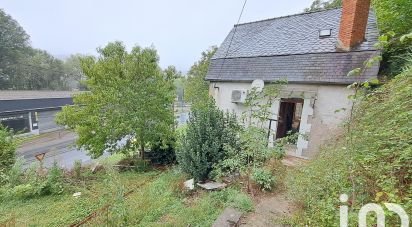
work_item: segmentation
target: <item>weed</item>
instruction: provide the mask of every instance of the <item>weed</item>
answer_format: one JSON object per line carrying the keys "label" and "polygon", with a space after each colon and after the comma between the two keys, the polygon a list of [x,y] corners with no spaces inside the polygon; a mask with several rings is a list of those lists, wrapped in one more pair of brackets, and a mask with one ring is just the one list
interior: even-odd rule
{"label": "weed", "polygon": [[260,187],[262,190],[266,190],[268,191],[272,190],[273,187],[276,181],[275,182],[275,178],[270,171],[263,168],[254,168],[253,171],[252,176],[252,180],[256,182]]}

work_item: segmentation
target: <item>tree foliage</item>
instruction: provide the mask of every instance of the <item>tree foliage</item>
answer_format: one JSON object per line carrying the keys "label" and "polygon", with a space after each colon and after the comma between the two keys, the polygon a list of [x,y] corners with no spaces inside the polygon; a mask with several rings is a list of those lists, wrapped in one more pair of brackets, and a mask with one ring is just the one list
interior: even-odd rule
{"label": "tree foliage", "polygon": [[166,77],[167,80],[172,81],[173,81],[175,93],[175,96],[179,102],[183,100],[183,92],[184,94],[183,88],[183,84],[185,80],[185,77],[183,77],[181,72],[177,70],[175,66],[168,66],[164,71],[164,73]]}
{"label": "tree foliage", "polygon": [[20,59],[20,62],[15,65],[16,67],[14,76],[11,79],[12,88],[16,89],[33,90],[41,90],[45,89],[52,90],[59,90],[66,89],[65,77],[63,66],[63,62],[60,60],[55,58],[45,51],[37,49],[32,49],[25,57]]}
{"label": "tree foliage", "polygon": [[11,16],[6,14],[1,8],[0,11],[0,73],[0,89],[10,86],[10,77],[13,72],[13,63],[17,61],[26,52],[29,47],[29,36],[19,24]]}
{"label": "tree foliage", "polygon": [[174,80],[174,84],[176,89],[176,93],[178,101],[181,102],[185,101],[184,98],[185,89],[185,85],[187,82],[187,81],[186,77],[182,76],[180,77],[179,77]]}
{"label": "tree foliage", "polygon": [[66,63],[54,57],[45,51],[32,48],[30,44],[29,36],[19,24],[17,21],[0,9],[0,89],[36,90],[66,90],[74,88],[70,82],[77,79],[78,73],[74,74],[72,72],[79,68],[69,61]]}
{"label": "tree foliage", "polygon": [[95,156],[100,156],[106,150],[114,153],[119,150],[118,141],[126,139],[126,147],[134,151],[139,147],[142,155],[147,146],[159,140],[166,140],[170,135],[173,123],[172,105],[174,94],[172,81],[168,80],[158,65],[158,57],[155,48],[142,48],[136,45],[129,53],[121,42],[108,43],[104,48],[98,49],[99,58],[85,57],[81,59],[82,69],[86,77],[86,84],[89,92],[81,93],[74,97],[74,106],[66,106],[58,116],[58,122],[75,130],[79,136],[77,143]]}
{"label": "tree foliage", "polygon": [[408,57],[412,52],[412,43],[410,39],[408,40],[400,41],[400,37],[404,35],[412,32],[412,1],[406,0],[373,0],[373,5],[377,15],[379,28],[381,33],[384,34],[390,33],[394,34],[392,39],[388,44],[383,53],[383,61],[381,65],[381,74],[391,77],[400,73],[407,63]]}
{"label": "tree foliage", "polygon": [[74,90],[72,89],[84,90],[85,88],[84,84],[82,84],[82,82],[85,78],[85,76],[82,70],[81,65],[81,58],[85,56],[78,54],[74,54],[76,55],[71,55],[69,58],[65,59],[64,64],[63,64],[65,80],[68,88]]}
{"label": "tree foliage", "polygon": [[412,2],[408,0],[372,0],[374,9],[375,9],[377,14],[379,25],[379,29],[383,32],[387,32],[392,31],[399,35],[408,33],[412,32],[412,12],[411,10],[412,6]]}
{"label": "tree foliage", "polygon": [[328,1],[320,0],[314,0],[311,5],[310,7],[304,9],[305,12],[314,12],[327,9],[331,9],[339,7],[342,5],[342,0],[326,0]]}
{"label": "tree foliage", "polygon": [[203,52],[202,51],[202,56],[200,60],[193,65],[189,71],[188,74],[187,82],[185,86],[185,100],[193,105],[201,105],[208,102],[207,101],[209,98],[209,83],[205,80],[208,70],[211,58],[217,50],[217,47],[214,46]]}

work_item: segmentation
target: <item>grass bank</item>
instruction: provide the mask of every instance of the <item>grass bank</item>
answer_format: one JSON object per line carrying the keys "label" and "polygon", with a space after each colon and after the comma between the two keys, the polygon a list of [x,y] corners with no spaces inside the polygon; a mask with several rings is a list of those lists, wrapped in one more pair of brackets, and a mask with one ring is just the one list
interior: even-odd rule
{"label": "grass bank", "polygon": [[[13,215],[16,217],[17,226],[67,226],[82,220],[94,211],[110,204],[108,215],[104,214],[103,217],[92,219],[88,224],[92,226],[98,226],[107,222],[115,226],[121,225],[130,226],[210,226],[220,213],[227,206],[236,207],[244,211],[251,211],[253,207],[252,202],[247,195],[243,193],[235,187],[225,189],[221,191],[211,192],[197,191],[189,194],[182,191],[182,183],[185,178],[179,171],[173,169],[164,171],[151,171],[143,173],[129,172],[118,173],[114,171],[88,176],[87,181],[67,184],[65,191],[62,195],[54,195],[22,200],[16,199],[1,201],[0,210],[0,223]],[[81,192],[82,194],[78,199],[72,196],[73,192]],[[126,198],[122,196],[133,190]]]}

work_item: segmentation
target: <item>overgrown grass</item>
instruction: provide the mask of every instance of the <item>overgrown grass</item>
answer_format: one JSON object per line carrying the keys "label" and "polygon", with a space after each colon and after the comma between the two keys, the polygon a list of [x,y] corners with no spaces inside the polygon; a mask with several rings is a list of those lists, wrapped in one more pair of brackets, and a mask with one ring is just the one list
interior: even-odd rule
{"label": "overgrown grass", "polygon": [[[199,190],[191,194],[184,193],[182,189],[182,183],[186,178],[177,170],[168,170],[163,172],[153,171],[144,173],[130,172],[119,173],[109,169],[105,174],[101,173],[97,175],[88,176],[88,181],[67,187],[64,194],[40,197],[26,200],[16,199],[1,201],[0,210],[0,223],[12,215],[16,217],[18,226],[66,226],[78,222],[97,209],[101,208],[106,204],[111,204],[108,217],[111,224],[116,225],[123,224],[127,226],[189,226],[210,226],[220,213],[227,206],[235,207],[245,211],[250,211],[254,208],[251,199],[235,187],[215,192],[207,192]],[[72,192],[83,192],[79,199],[72,196]],[[135,190],[124,199],[123,195],[131,190]],[[101,224],[93,221],[89,225],[96,226]]]}
{"label": "overgrown grass", "polygon": [[[112,199],[111,193],[107,188],[106,175],[101,174],[94,180],[90,179],[87,183],[71,186],[66,186],[65,194],[59,195],[54,195],[38,197],[30,199],[9,199],[1,201],[0,210],[0,223],[9,217],[15,215],[19,227],[20,226],[62,226],[71,224],[85,217],[91,212],[100,207]],[[139,174],[124,173],[119,175],[120,180],[126,188],[132,188],[149,179],[152,174],[147,173]],[[72,196],[72,192],[82,192],[82,196],[77,199]]]}
{"label": "overgrown grass", "polygon": [[[350,122],[352,130],[333,145],[323,148],[319,156],[306,167],[297,170],[289,176],[288,183],[290,194],[302,207],[302,211],[292,222],[294,226],[339,226],[339,205],[340,207],[339,194],[349,194],[349,212],[350,226],[356,226],[358,210],[365,204],[373,202],[380,204],[387,202],[396,203],[402,206],[408,214],[412,214],[412,103],[412,66],[394,79],[380,88],[368,94],[356,109],[354,120]],[[400,226],[398,218],[392,213],[388,213],[386,221],[389,226]]]}
{"label": "overgrown grass", "polygon": [[137,192],[130,195],[124,202],[127,211],[125,215],[125,224],[135,226],[210,226],[225,207],[229,206],[237,208],[244,211],[250,211],[254,208],[252,202],[247,195],[234,188],[228,188],[221,191],[211,192],[198,191],[194,194],[190,195],[183,194],[181,184],[184,180],[180,172],[172,170],[161,174],[158,178]]}

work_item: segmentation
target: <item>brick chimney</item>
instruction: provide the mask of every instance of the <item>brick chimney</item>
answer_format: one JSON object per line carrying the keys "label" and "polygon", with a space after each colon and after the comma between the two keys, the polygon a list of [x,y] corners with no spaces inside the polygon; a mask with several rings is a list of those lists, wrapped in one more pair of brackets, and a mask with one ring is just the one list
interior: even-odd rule
{"label": "brick chimney", "polygon": [[343,50],[348,51],[365,40],[365,35],[368,18],[370,5],[370,0],[342,0],[342,14],[340,24],[339,36],[338,43],[338,48]]}

